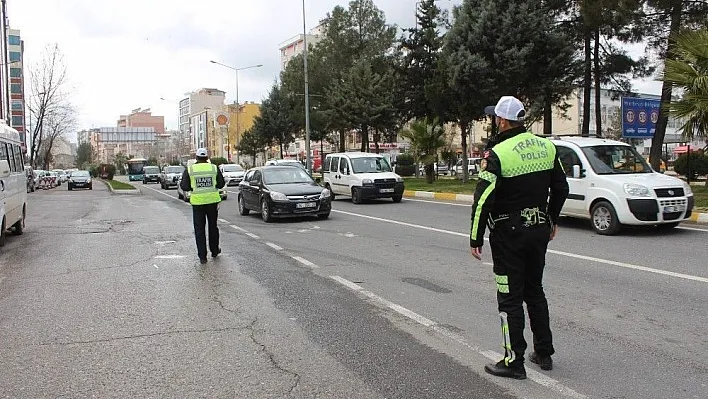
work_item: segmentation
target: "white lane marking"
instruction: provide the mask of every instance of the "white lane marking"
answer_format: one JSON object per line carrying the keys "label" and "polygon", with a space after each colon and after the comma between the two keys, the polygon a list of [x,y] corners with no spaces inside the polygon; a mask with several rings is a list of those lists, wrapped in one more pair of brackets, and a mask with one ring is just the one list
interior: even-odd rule
{"label": "white lane marking", "polygon": [[180,259],[186,257],[182,255],[158,255],[154,257],[157,259]]}
{"label": "white lane marking", "polygon": [[152,265],[157,269],[159,269],[159,267],[155,264]]}
{"label": "white lane marking", "polygon": [[[708,278],[663,270],[621,262],[561,251],[548,249],[548,253],[610,265],[636,270],[690,280],[699,282],[708,283]],[[463,237],[468,237],[468,234],[409,223],[376,217],[338,210],[331,211],[358,217],[396,224],[432,231]],[[484,239],[488,241],[489,238]]]}
{"label": "white lane marking", "polygon": [[218,221],[224,223],[229,223],[229,221],[222,218],[219,218]]}
{"label": "white lane marking", "polygon": [[164,245],[172,243],[176,243],[176,241],[172,240],[168,240],[166,241],[155,241],[155,244],[158,245]]}
{"label": "white lane marking", "polygon": [[473,204],[470,203],[466,204],[452,203],[437,201],[425,200],[417,199],[405,198],[404,201],[407,201],[418,202],[435,204],[444,205],[448,205],[462,207],[469,207]]}
{"label": "white lane marking", "polygon": [[687,227],[679,226],[681,227],[677,227],[677,229],[693,231],[698,231],[708,233],[708,229],[697,228]]}
{"label": "white lane marking", "polygon": [[283,248],[273,243],[267,242],[266,241],[266,245],[267,245],[272,248],[276,250],[277,251],[282,251],[283,249]]}
{"label": "white lane marking", "polygon": [[155,189],[151,187],[146,186],[142,186],[140,187],[145,188],[153,191],[162,195],[164,195],[172,199],[179,201],[183,201],[176,197],[162,191]]}
{"label": "white lane marking", "polygon": [[[340,276],[328,276],[342,285],[367,297],[372,299],[381,305],[390,309],[426,327],[430,327],[435,331],[449,338],[492,361],[497,361],[503,357],[503,355],[489,350],[483,350],[469,343],[459,334],[455,333],[431,320],[408,309],[385,299],[371,292],[366,290],[361,286]],[[527,369],[527,375],[529,379],[543,386],[553,390],[565,396],[577,399],[586,399],[585,395],[576,392],[568,387],[564,386],[556,380],[532,369]]]}
{"label": "white lane marking", "polygon": [[242,228],[232,224],[231,226],[230,224],[230,227],[236,230],[244,232],[248,232],[246,230]]}
{"label": "white lane marking", "polygon": [[318,266],[308,260],[298,256],[291,256],[293,259],[308,267],[313,269],[318,268]]}
{"label": "white lane marking", "polygon": [[249,232],[245,232],[246,235],[250,237],[255,239],[259,239],[260,237],[257,235]]}
{"label": "white lane marking", "polygon": [[493,263],[489,262],[483,262],[484,265],[490,266],[494,266]]}

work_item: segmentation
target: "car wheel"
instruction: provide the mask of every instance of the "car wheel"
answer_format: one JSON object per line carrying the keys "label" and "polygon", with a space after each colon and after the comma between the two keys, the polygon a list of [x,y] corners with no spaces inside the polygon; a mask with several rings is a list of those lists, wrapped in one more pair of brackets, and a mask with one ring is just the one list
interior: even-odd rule
{"label": "car wheel", "polygon": [[328,213],[320,214],[317,215],[319,219],[324,220],[324,219],[328,219],[330,215],[330,212],[326,212]]}
{"label": "car wheel", "polygon": [[601,201],[594,205],[591,211],[591,220],[592,226],[596,233],[603,235],[611,235],[615,234],[620,230],[620,226],[615,209],[608,201]]}
{"label": "car wheel", "polygon": [[270,223],[272,220],[272,216],[270,211],[268,202],[266,198],[263,198],[261,204],[261,212],[262,220],[267,223]]}
{"label": "car wheel", "polygon": [[239,214],[243,216],[245,216],[249,215],[250,211],[250,210],[246,208],[244,198],[240,195],[239,194],[237,198]]}
{"label": "car wheel", "polygon": [[13,225],[13,235],[14,235],[18,236],[23,234],[23,232],[25,225],[26,210],[26,206],[23,206],[22,216],[20,220]]}
{"label": "car wheel", "polygon": [[331,201],[334,201],[335,199],[335,195],[329,184],[325,184],[325,188],[329,190],[330,191],[330,195]]}
{"label": "car wheel", "polygon": [[355,188],[352,188],[352,202],[355,204],[362,204],[361,191],[358,187],[353,187]]}
{"label": "car wheel", "polygon": [[396,203],[400,203],[402,200],[402,195],[394,195],[392,198],[393,202]]}

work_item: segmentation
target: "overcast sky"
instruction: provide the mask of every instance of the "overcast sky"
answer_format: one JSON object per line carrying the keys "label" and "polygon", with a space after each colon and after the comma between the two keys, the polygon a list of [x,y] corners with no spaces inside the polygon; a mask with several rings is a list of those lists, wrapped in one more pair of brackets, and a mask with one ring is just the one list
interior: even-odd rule
{"label": "overcast sky", "polygon": [[[45,45],[57,42],[65,56],[73,102],[79,108],[81,128],[114,126],[119,115],[128,113],[135,108],[152,108],[153,114],[164,115],[168,129],[176,128],[177,102],[187,92],[203,87],[213,87],[226,91],[228,103],[235,101],[234,71],[209,63],[211,59],[237,67],[264,64],[262,68],[239,72],[239,100],[260,102],[280,70],[279,44],[302,31],[302,4],[300,0],[199,0],[8,0],[8,14],[11,28],[20,30],[26,47],[25,60],[27,65],[38,61]],[[376,0],[376,4],[386,13],[387,20],[402,27],[413,26],[416,0]],[[349,4],[344,0],[306,0],[306,15],[308,31],[335,6]],[[654,81],[636,83],[635,90],[659,94],[660,86]],[[453,4],[460,4],[462,0],[440,0],[439,5],[447,9]],[[176,103],[161,101],[161,96]]]}

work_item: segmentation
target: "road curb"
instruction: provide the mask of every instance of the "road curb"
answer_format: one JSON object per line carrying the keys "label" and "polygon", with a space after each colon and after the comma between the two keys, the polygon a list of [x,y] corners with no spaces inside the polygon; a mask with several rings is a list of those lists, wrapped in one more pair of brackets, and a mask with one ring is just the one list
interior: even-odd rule
{"label": "road curb", "polygon": [[[405,190],[403,196],[410,198],[431,199],[457,202],[473,204],[474,199],[474,195],[463,194],[445,193],[437,192],[421,191]],[[708,213],[698,212],[693,212],[689,220],[694,223],[703,224],[708,224]]]}
{"label": "road curb", "polygon": [[127,190],[116,190],[111,186],[109,182],[106,181],[101,179],[101,180],[108,188],[111,193],[111,194],[120,195],[141,195],[142,193],[138,188]]}

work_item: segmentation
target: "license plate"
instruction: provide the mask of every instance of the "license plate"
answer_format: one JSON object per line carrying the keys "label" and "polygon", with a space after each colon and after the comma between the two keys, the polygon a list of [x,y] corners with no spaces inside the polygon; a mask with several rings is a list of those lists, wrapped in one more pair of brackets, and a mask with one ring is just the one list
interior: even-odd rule
{"label": "license plate", "polygon": [[686,206],[684,205],[674,205],[670,206],[665,206],[664,209],[664,213],[684,212],[686,210]]}
{"label": "license plate", "polygon": [[297,203],[295,207],[300,209],[303,208],[313,208],[317,206],[316,202],[308,202],[304,203]]}
{"label": "license plate", "polygon": [[393,193],[394,191],[394,189],[392,188],[384,188],[379,190],[381,194],[382,193]]}

